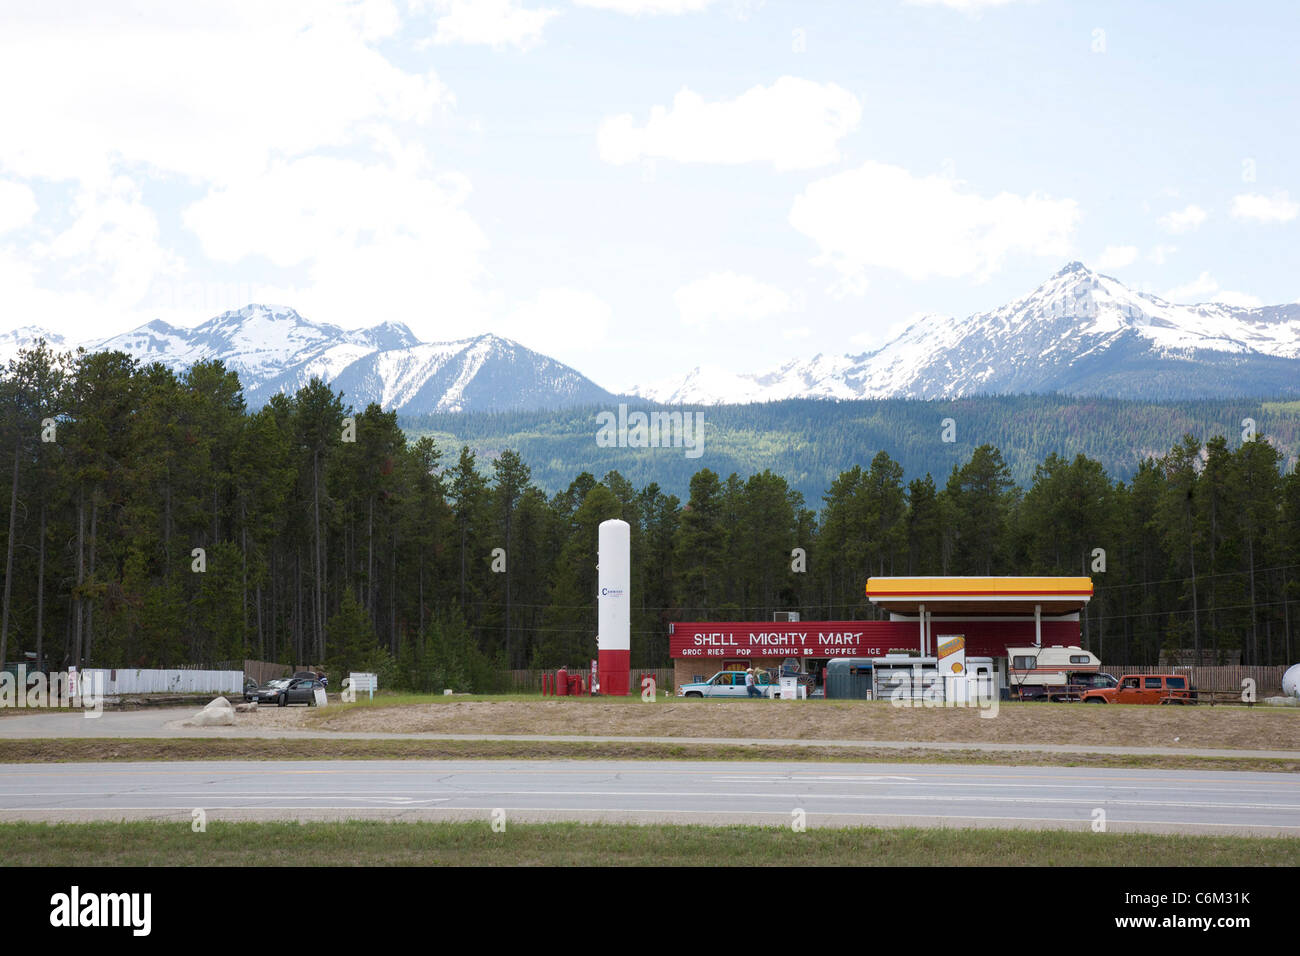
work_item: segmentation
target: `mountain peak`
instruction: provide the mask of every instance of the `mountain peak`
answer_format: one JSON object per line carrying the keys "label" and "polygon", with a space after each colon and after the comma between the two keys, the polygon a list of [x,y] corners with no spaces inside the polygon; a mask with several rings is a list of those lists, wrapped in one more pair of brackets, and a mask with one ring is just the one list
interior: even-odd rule
{"label": "mountain peak", "polygon": [[181,330],[162,319],[154,319],[142,326],[141,329],[161,334],[175,334]]}
{"label": "mountain peak", "polygon": [[[370,316],[371,325],[350,330],[305,318],[292,307],[251,303],[213,317],[192,328],[175,327],[158,318],[113,338],[86,345],[90,351],[123,351],[147,362],[159,362],[178,372],[201,360],[219,360],[239,376],[249,407],[258,408],[274,393],[293,393],[315,377],[332,385],[359,409],[372,401],[387,409],[409,414],[449,411],[504,411],[552,409],[610,401],[614,396],[568,366],[491,332],[450,342],[422,342],[404,322]],[[0,334],[0,365],[40,336],[61,348],[62,338],[31,326]]]}
{"label": "mountain peak", "polygon": [[1052,278],[1058,278],[1074,274],[1092,275],[1091,271],[1080,261],[1075,260],[1066,265],[1055,274]]}
{"label": "mountain peak", "polygon": [[1217,303],[1185,307],[1130,289],[1117,279],[1091,271],[1080,261],[1071,261],[1026,296],[993,310],[959,318],[929,315],[917,318],[881,348],[861,354],[790,362],[762,373],[703,375],[693,370],[675,387],[670,383],[641,388],[644,397],[708,404],[841,397],[865,399],[904,397],[925,399],[974,395],[1062,392],[1067,394],[1170,398],[1300,394],[1300,305],[1245,310]]}
{"label": "mountain peak", "polygon": [[514,348],[519,347],[517,342],[491,332],[486,332],[473,337],[469,340],[476,345],[480,345],[497,350]]}
{"label": "mountain peak", "polygon": [[274,322],[288,321],[295,322],[304,322],[303,317],[292,308],[287,306],[271,304],[250,303],[238,309],[228,311],[216,317],[213,321],[219,323],[223,320],[246,321],[252,319],[268,320]]}
{"label": "mountain peak", "polygon": [[406,324],[399,321],[385,320],[370,327],[371,331],[376,330],[389,331],[410,336],[415,335]]}

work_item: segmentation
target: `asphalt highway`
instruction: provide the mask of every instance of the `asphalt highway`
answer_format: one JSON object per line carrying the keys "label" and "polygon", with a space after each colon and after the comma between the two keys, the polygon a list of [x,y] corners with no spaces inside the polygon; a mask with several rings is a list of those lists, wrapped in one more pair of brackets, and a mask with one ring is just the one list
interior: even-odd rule
{"label": "asphalt highway", "polygon": [[678,746],[709,745],[788,746],[835,748],[871,747],[884,749],[1007,752],[1047,752],[1059,754],[1166,755],[1287,759],[1300,759],[1300,750],[1201,748],[1182,746],[1127,746],[935,741],[859,739],[620,736],[536,734],[465,734],[410,732],[371,732],[307,730],[260,726],[198,728],[185,726],[185,721],[198,711],[194,708],[160,708],[149,710],[105,713],[89,720],[79,712],[57,711],[10,712],[0,716],[0,739],[211,738],[300,739],[375,739],[616,743],[664,743]]}
{"label": "asphalt highway", "polygon": [[1091,829],[1102,811],[1108,832],[1132,831],[1300,836],[1300,774],[1051,767],[723,762],[526,760],[400,761],[259,761],[0,765],[0,821],[159,818],[189,820],[194,809],[203,809],[210,819],[487,819],[498,809],[517,822],[563,819],[647,822],[788,824],[800,810],[810,826],[862,825],[980,826]]}

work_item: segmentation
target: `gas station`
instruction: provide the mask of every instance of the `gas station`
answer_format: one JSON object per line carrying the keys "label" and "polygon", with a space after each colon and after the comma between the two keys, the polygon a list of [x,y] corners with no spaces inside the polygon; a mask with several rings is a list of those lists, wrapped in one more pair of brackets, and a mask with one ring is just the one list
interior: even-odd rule
{"label": "gas station", "polygon": [[866,584],[866,599],[889,616],[887,620],[867,621],[683,622],[669,624],[669,639],[675,686],[707,679],[718,671],[760,667],[776,671],[784,660],[795,658],[803,671],[820,675],[830,660],[841,658],[871,658],[908,654],[924,658],[941,657],[944,647],[963,646],[966,655],[991,659],[1005,684],[1007,647],[1079,646],[1081,638],[1080,615],[1094,591],[1089,577],[871,577]]}

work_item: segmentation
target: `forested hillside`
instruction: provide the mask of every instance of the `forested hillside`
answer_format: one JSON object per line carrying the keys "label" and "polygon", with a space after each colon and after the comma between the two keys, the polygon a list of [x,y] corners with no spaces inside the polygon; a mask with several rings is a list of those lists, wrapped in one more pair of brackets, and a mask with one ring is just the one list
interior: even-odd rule
{"label": "forested hillside", "polygon": [[[608,406],[547,413],[424,415],[400,419],[409,435],[431,435],[446,445],[466,443],[488,457],[505,447],[515,449],[532,465],[534,479],[550,491],[561,490],[582,469],[598,475],[615,468],[638,485],[654,480],[669,492],[685,496],[692,473],[705,465],[718,473],[747,475],[767,469],[779,473],[810,500],[817,500],[840,472],[856,463],[865,467],[881,449],[903,465],[906,478],[947,475],[983,443],[999,447],[1017,484],[1028,485],[1038,464],[1053,452],[1071,459],[1081,453],[1101,463],[1112,476],[1128,481],[1145,458],[1163,456],[1184,434],[1224,436],[1237,447],[1247,418],[1279,448],[1286,468],[1294,466],[1300,446],[1300,402],[1263,402],[1252,399],[1154,402],[1034,395],[928,401],[901,399],[846,401],[793,400],[755,405],[687,406],[702,413],[706,424],[703,455],[689,460],[680,449],[599,448],[595,443],[596,415]],[[633,401],[631,409],[657,407]],[[945,419],[952,419],[951,431],[945,437]]]}
{"label": "forested hillside", "polygon": [[[599,521],[620,516],[633,526],[633,666],[665,664],[669,621],[768,617],[776,609],[798,609],[809,619],[870,617],[862,588],[868,574],[1092,573],[1098,591],[1085,622],[1086,641],[1110,663],[1154,663],[1163,646],[1241,653],[1244,663],[1293,663],[1300,596],[1300,478],[1265,437],[1295,449],[1291,410],[1208,403],[1166,406],[1009,399],[996,416],[978,403],[786,403],[761,409],[710,409],[721,431],[697,461],[677,449],[601,449],[592,435],[546,417],[497,416],[496,430],[555,427],[554,437],[483,455],[424,436],[410,442],[393,415],[373,406],[357,411],[320,381],[248,412],[237,377],[218,363],[199,363],[180,375],[119,353],[55,355],[40,347],[20,354],[0,380],[0,471],[10,482],[0,517],[5,545],[0,657],[13,663],[30,651],[52,667],[209,663],[250,657],[380,670],[389,685],[487,689],[493,668],[585,663],[595,652],[595,545]],[[1167,434],[1126,482],[1109,472],[1089,430],[1101,423],[1153,443],[1170,422],[1197,435]],[[746,465],[772,458],[819,462],[788,474]],[[1091,456],[1054,454],[1061,428]],[[1262,440],[1241,442],[1240,419],[1254,412]],[[955,419],[958,443],[942,443],[939,417]],[[615,468],[613,453],[633,455],[636,467]],[[806,551],[806,570],[792,569],[795,548]],[[863,434],[879,435],[880,447],[864,451]],[[1105,571],[1092,572],[1097,548],[1104,549]],[[1192,429],[1218,415],[1223,429]],[[682,496],[665,491],[686,476]]]}

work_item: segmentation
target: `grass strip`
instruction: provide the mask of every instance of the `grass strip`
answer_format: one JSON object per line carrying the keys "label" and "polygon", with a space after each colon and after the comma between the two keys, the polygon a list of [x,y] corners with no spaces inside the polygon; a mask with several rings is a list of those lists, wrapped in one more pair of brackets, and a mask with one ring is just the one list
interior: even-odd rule
{"label": "grass strip", "polygon": [[64,824],[0,823],[3,864],[22,866],[251,866],[300,865],[305,858],[329,865],[370,866],[627,866],[895,865],[926,866],[1030,865],[1113,866],[1139,861],[1148,866],[1300,866],[1300,839],[1131,834],[1049,831],[844,828],[794,831],[787,827],[590,824],[507,824],[505,832],[494,832],[489,822],[388,822],[368,821],[280,823],[210,821],[205,833],[193,833],[189,821],[174,823],[152,821]]}
{"label": "grass strip", "polygon": [[1073,754],[1030,751],[963,751],[928,749],[921,745],[909,749],[796,746],[582,742],[365,739],[166,738],[60,738],[0,740],[0,763],[19,763],[178,760],[483,759],[580,759],[918,763],[1011,766],[1040,766],[1288,772],[1300,772],[1300,761],[1288,759],[1203,757],[1176,755]]}

